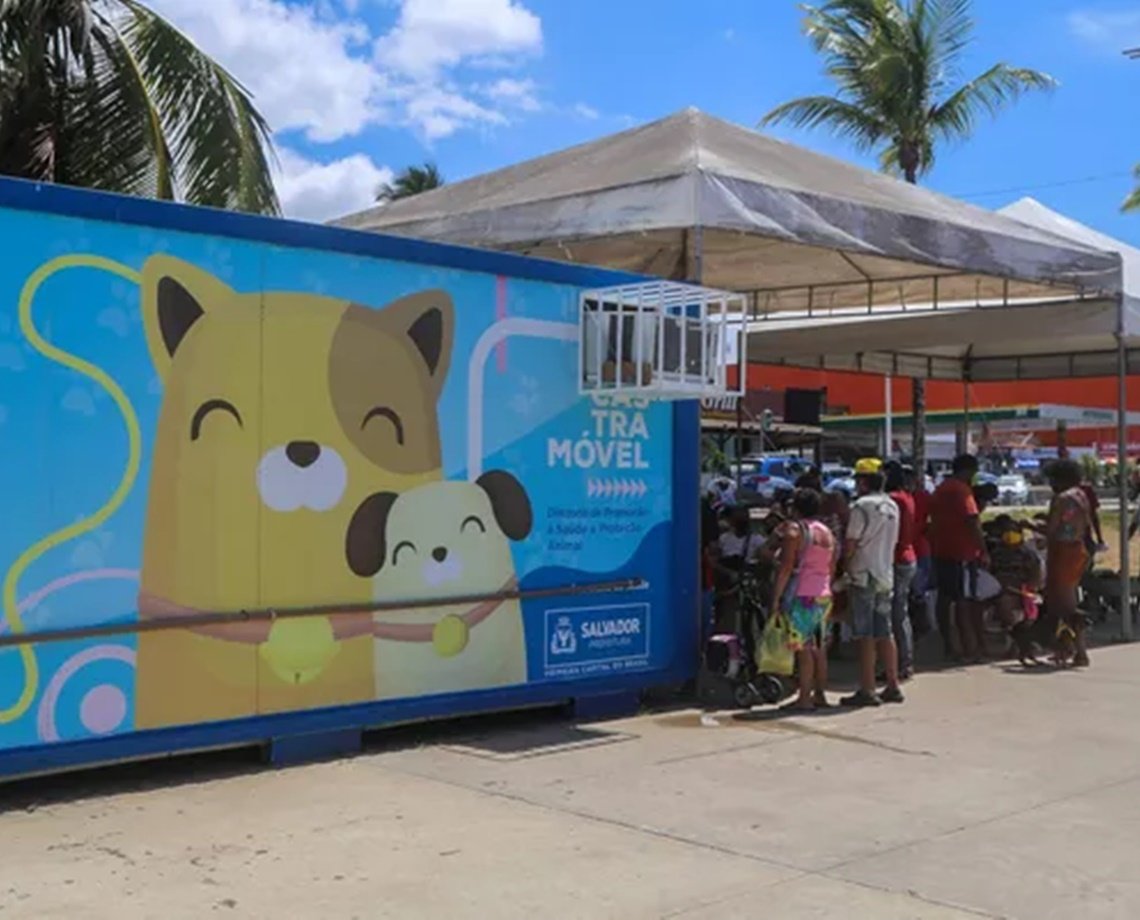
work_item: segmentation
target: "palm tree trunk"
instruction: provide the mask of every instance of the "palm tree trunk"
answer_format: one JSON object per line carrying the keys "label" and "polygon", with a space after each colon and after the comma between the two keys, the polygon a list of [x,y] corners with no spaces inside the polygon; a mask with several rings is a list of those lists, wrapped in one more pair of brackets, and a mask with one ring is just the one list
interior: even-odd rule
{"label": "palm tree trunk", "polygon": [[913,378],[912,386],[912,462],[921,488],[926,466],[926,382],[923,378]]}

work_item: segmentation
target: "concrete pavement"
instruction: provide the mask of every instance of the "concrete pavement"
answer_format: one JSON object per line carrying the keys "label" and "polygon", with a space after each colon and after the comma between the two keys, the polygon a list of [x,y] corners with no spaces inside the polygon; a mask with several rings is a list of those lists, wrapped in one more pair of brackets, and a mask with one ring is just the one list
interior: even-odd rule
{"label": "concrete pavement", "polygon": [[674,711],[581,728],[541,718],[382,734],[369,753],[356,759],[279,771],[201,760],[0,790],[0,918],[270,917],[371,918],[871,918],[875,920],[961,920],[980,917],[1093,920],[1140,917],[1140,674],[1140,646],[1099,649],[1090,672],[1030,673],[1000,665],[919,675],[904,706],[795,718]]}

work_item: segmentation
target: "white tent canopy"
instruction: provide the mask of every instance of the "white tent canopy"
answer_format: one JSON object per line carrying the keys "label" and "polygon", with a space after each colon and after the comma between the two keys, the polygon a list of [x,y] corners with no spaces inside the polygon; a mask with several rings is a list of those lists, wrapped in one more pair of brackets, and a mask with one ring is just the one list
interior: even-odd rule
{"label": "white tent canopy", "polygon": [[909,310],[856,315],[851,311],[834,311],[827,317],[764,320],[753,324],[748,357],[755,362],[944,379],[995,380],[1110,376],[1118,373],[1118,332],[1126,349],[1127,373],[1140,372],[1140,252],[1052,211],[1032,199],[1024,199],[999,212],[1079,245],[1093,245],[1122,259],[1124,296],[1051,299],[1047,301],[986,301],[934,309],[928,303]]}
{"label": "white tent canopy", "polygon": [[998,213],[1023,223],[1098,250],[1118,253],[1122,260],[1122,286],[1125,297],[1125,304],[1135,313],[1140,314],[1140,250],[1132,246],[1086,226],[1051,209],[1030,197],[1025,197],[999,210]]}
{"label": "white tent canopy", "polygon": [[1119,259],[1092,247],[956,200],[777,140],[689,109],[665,119],[589,143],[343,218],[339,225],[600,265],[755,293],[754,308],[762,312],[851,307],[893,307],[900,303],[1115,294],[1120,287]]}

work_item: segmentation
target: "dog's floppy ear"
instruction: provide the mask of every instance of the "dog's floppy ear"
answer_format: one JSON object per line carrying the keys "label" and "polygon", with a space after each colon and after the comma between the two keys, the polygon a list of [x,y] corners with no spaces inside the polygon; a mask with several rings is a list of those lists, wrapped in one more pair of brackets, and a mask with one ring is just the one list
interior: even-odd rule
{"label": "dog's floppy ear", "polygon": [[476,484],[481,487],[489,497],[496,521],[504,534],[510,539],[516,541],[523,540],[530,534],[533,522],[532,507],[524,487],[511,473],[500,470],[493,470],[485,473],[476,480]]}
{"label": "dog's floppy ear", "polygon": [[346,539],[346,559],[351,570],[360,577],[373,577],[382,569],[386,558],[386,529],[388,516],[398,496],[390,491],[371,495],[363,501],[354,514],[348,527]]}
{"label": "dog's floppy ear", "polygon": [[233,295],[233,291],[213,276],[185,262],[166,255],[158,255],[150,257],[143,266],[141,282],[141,301],[146,338],[153,365],[160,378],[165,379],[175,354],[189,331],[205,314]]}
{"label": "dog's floppy ear", "polygon": [[422,360],[436,395],[441,391],[449,369],[454,329],[454,308],[450,295],[444,290],[427,290],[403,297],[378,310],[367,310],[367,315],[397,336],[405,336]]}

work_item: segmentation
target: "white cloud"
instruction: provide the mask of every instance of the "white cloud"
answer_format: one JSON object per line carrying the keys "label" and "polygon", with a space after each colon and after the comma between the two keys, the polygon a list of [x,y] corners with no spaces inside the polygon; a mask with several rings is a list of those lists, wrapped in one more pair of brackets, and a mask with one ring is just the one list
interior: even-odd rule
{"label": "white cloud", "polygon": [[506,123],[505,109],[531,113],[541,107],[532,83],[525,78],[498,81],[499,95],[490,94],[470,76],[470,71],[505,65],[514,66],[542,50],[541,20],[518,0],[391,0],[398,9],[395,24],[387,34],[377,37],[358,16],[364,5],[357,0],[319,0],[303,5],[283,0],[152,0],[150,4],[232,72],[254,95],[255,103],[276,132],[300,131],[312,143],[330,142],[355,135],[372,124],[408,125],[431,141],[462,129]]}
{"label": "white cloud", "polygon": [[579,102],[573,108],[573,113],[580,118],[587,120],[597,120],[600,116],[600,112],[595,108],[585,103]]}
{"label": "white cloud", "polygon": [[301,130],[313,142],[332,141],[356,134],[368,124],[385,120],[386,76],[374,67],[366,54],[370,36],[366,26],[354,20],[320,15],[315,9],[271,0],[153,0],[149,4],[177,25],[201,47],[235,75],[254,95],[255,103],[275,131]]}
{"label": "white cloud", "polygon": [[1110,11],[1106,10],[1085,9],[1072,12],[1068,17],[1068,24],[1071,32],[1077,37],[1085,42],[1116,54],[1120,54],[1127,48],[1140,43],[1140,9]]}
{"label": "white cloud", "polygon": [[537,87],[534,81],[530,79],[519,79],[503,77],[488,85],[481,88],[482,93],[490,100],[526,112],[536,112],[541,110],[542,105],[538,97]]}
{"label": "white cloud", "polygon": [[542,47],[541,20],[518,0],[403,0],[396,26],[376,44],[377,58],[388,68],[416,79],[428,79],[465,62],[478,64],[481,59],[510,59],[515,56],[539,53]]}
{"label": "white cloud", "polygon": [[393,173],[390,169],[378,166],[366,155],[357,154],[327,163],[315,162],[288,148],[279,150],[280,167],[274,176],[283,211],[287,216],[310,221],[322,221],[363,209],[375,201],[375,194],[380,184],[392,181]]}
{"label": "white cloud", "polygon": [[407,120],[413,125],[430,141],[449,136],[463,127],[480,124],[486,126],[507,124],[507,118],[500,112],[480,104],[458,92],[441,85],[423,84],[405,90],[406,96],[404,104]]}

